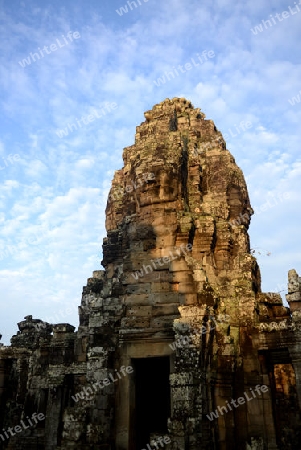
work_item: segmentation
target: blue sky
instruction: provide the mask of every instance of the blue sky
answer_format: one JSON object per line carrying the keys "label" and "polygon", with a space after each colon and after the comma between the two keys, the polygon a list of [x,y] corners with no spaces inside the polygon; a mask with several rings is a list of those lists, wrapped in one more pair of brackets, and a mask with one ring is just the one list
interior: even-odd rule
{"label": "blue sky", "polygon": [[[122,149],[134,143],[135,127],[145,120],[142,113],[166,98],[185,97],[212,119],[221,132],[228,135],[227,146],[244,172],[254,213],[250,227],[251,245],[258,257],[262,275],[262,289],[267,292],[284,290],[289,268],[301,271],[299,229],[300,220],[301,65],[300,61],[301,15],[293,1],[274,1],[268,4],[258,0],[235,3],[227,0],[141,0],[121,14],[120,7],[127,5],[125,0],[56,1],[0,1],[1,38],[0,99],[1,116],[0,129],[0,273],[1,313],[0,330],[5,344],[17,330],[17,322],[29,314],[44,320],[57,317],[56,322],[68,322],[78,326],[77,307],[80,303],[82,287],[93,270],[101,269],[106,200],[114,171],[122,167]],[[33,55],[41,49],[40,59]],[[62,138],[58,132],[68,130]],[[167,80],[165,72],[173,72]]]}

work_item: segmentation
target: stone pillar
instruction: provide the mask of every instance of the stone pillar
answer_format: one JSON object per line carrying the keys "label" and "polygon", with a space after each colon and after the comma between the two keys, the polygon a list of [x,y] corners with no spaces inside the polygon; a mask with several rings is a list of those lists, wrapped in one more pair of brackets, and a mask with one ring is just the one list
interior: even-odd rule
{"label": "stone pillar", "polygon": [[288,272],[288,293],[286,296],[286,298],[289,304],[290,308],[292,312],[299,311],[301,312],[301,279],[298,275],[294,268]]}
{"label": "stone pillar", "polygon": [[292,313],[292,319],[294,328],[296,329],[294,338],[294,342],[293,346],[289,346],[289,351],[291,356],[294,369],[296,377],[296,387],[298,395],[299,406],[301,410],[301,279],[294,268],[288,272],[288,294],[285,296],[288,302]]}
{"label": "stone pillar", "polygon": [[0,361],[0,403],[1,405],[2,396],[5,390],[5,361],[6,360],[2,359]]}
{"label": "stone pillar", "polygon": [[62,391],[61,387],[54,387],[49,389],[49,393],[47,409],[46,413],[45,434],[45,450],[56,450],[58,443],[57,444],[58,436],[58,432],[60,423],[61,411],[61,397]]}
{"label": "stone pillar", "polygon": [[298,332],[299,338],[297,343],[296,343],[291,347],[289,347],[289,352],[292,359],[292,364],[295,372],[296,380],[296,388],[298,396],[299,407],[301,410],[301,335],[300,331]]}

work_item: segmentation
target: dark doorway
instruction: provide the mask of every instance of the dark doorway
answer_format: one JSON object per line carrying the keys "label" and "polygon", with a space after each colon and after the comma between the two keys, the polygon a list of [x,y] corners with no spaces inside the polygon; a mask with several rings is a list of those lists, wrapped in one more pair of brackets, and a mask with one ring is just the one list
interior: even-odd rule
{"label": "dark doorway", "polygon": [[170,415],[170,391],[169,380],[170,366],[169,357],[151,357],[149,358],[133,359],[135,378],[135,434],[135,446],[136,450],[140,450],[145,447],[150,441],[150,433],[156,433],[163,434],[167,432],[167,420]]}
{"label": "dark doorway", "polygon": [[278,448],[282,450],[291,449],[301,449],[301,432],[300,411],[296,386],[296,377],[294,368],[292,364],[291,357],[287,348],[280,348],[267,351],[259,351],[259,357],[263,373],[268,373],[270,384],[274,421]]}

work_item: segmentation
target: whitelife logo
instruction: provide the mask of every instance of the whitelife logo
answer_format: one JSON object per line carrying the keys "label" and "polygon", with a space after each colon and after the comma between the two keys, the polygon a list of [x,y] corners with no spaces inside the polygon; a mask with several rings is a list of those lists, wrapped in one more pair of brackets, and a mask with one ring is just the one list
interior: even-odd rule
{"label": "whitelife logo", "polygon": [[[228,401],[226,402],[227,406],[218,407],[215,411],[210,413],[210,415],[206,415],[207,418],[211,421],[218,418],[220,413],[222,415],[232,410],[231,406],[230,406]],[[250,401],[257,397],[256,396],[256,395],[252,389],[251,387],[250,389],[252,396],[250,399],[245,391],[244,393],[244,397],[240,397],[236,400],[232,399],[230,403],[236,408],[246,403],[245,399],[245,397],[247,401]],[[261,392],[264,393],[268,391],[268,386],[264,385],[260,386],[261,385],[256,385],[255,390],[257,393],[257,395],[261,395]],[[235,403],[237,402],[238,404]]]}
{"label": "whitelife logo", "polygon": [[293,105],[300,103],[301,99],[301,89],[295,98],[295,96],[290,99],[288,99],[288,102],[292,105],[290,106],[295,106]]}
{"label": "whitelife logo", "polygon": [[[157,445],[160,444],[162,449],[163,446],[168,444],[171,443],[171,439],[167,436],[163,437],[157,437],[156,440],[152,440],[150,443],[155,446],[155,449],[158,450],[161,448]],[[146,449],[141,449],[144,450],[155,450],[149,445],[151,444],[147,444]]]}
{"label": "whitelife logo", "polygon": [[[46,54],[50,54],[55,51],[59,48],[66,47],[64,46],[69,45],[69,43],[64,35],[62,35],[65,45],[60,42],[59,39],[56,39],[57,46],[56,44],[52,44],[49,46],[50,50],[49,52],[48,48],[49,47],[45,45],[41,51],[40,47],[38,47],[38,49],[39,53],[33,53],[31,52],[29,57],[25,58],[21,61],[19,61],[19,63],[23,69],[27,65],[29,66],[31,63],[41,59],[41,57],[45,58],[44,51]],[[72,42],[74,37],[74,39],[78,39],[81,37],[79,32],[75,32],[69,31],[67,35],[68,39]]]}
{"label": "whitelife logo", "polygon": [[[233,129],[231,128],[230,127],[227,131],[230,133],[231,137],[235,137],[248,129],[252,127],[252,123],[249,121],[241,121],[239,125],[234,124],[235,130],[231,130]],[[227,141],[231,138],[230,137],[228,133],[224,133],[223,136],[224,140]],[[237,134],[234,133],[234,131],[236,131]],[[233,133],[231,132],[233,131]]]}
{"label": "whitelife logo", "polygon": [[[129,6],[131,11],[132,10],[133,10],[132,4],[136,8],[138,8],[137,3],[134,1],[127,1],[127,4],[122,7],[118,8],[120,9],[115,10],[119,16],[121,16],[129,12],[128,7]],[[139,3],[140,7],[142,5],[141,0],[135,0]],[[143,0],[144,2],[145,3],[149,1],[150,0]]]}
{"label": "whitelife logo", "polygon": [[[156,271],[157,270],[156,261],[159,266],[163,266],[180,257],[181,257],[181,253],[182,251],[186,257],[187,254],[185,250],[184,245],[185,244],[181,244],[180,248],[176,250],[177,255],[175,257],[170,251],[169,253],[170,257],[166,256],[159,258],[155,260],[150,260],[150,261],[153,265],[154,269],[150,265],[143,265],[143,268],[138,271],[132,273],[132,275],[137,281],[139,277],[143,277],[145,273],[146,274],[151,273],[155,268]],[[187,243],[186,248],[187,252],[192,250],[192,244],[188,244]],[[162,261],[163,259],[162,264],[161,263],[161,259]]]}
{"label": "whitelife logo", "polygon": [[[106,378],[101,381],[98,381],[92,385],[95,392],[94,393],[91,387],[84,387],[82,391],[77,393],[76,393],[75,397],[71,396],[74,401],[77,402],[80,400],[91,400],[90,395],[94,394],[97,390],[98,388],[100,389],[104,389],[104,387],[116,382],[119,381],[122,377],[118,370],[116,368],[115,370],[117,377],[115,380],[112,374],[109,374],[109,378]],[[119,369],[123,376],[125,376],[133,372],[133,370],[134,370],[132,366],[123,366]]]}
{"label": "whitelife logo", "polygon": [[[78,126],[75,123],[68,123],[66,128],[59,130],[56,131],[56,134],[61,138],[68,136],[70,130],[70,133],[74,131],[74,130],[78,130],[78,127],[82,128],[81,121],[82,121],[84,125],[87,125],[95,120],[95,118],[101,118],[105,116],[106,115],[106,111],[103,109],[100,110],[100,114],[99,116],[97,110],[93,109],[93,114],[91,114],[87,116],[83,116],[79,119],[76,118],[76,122],[77,122]],[[113,102],[111,104],[107,102],[106,101],[104,108],[106,108],[107,112],[110,112],[116,109],[117,108],[117,104]]]}
{"label": "whitelife logo", "polygon": [[134,190],[141,187],[144,183],[148,183],[150,181],[155,180],[155,175],[153,172],[149,173],[142,174],[142,179],[138,178],[135,182],[131,179],[131,184],[134,186],[128,185],[123,189],[119,185],[118,188],[114,190],[114,192],[109,195],[109,199],[112,200],[118,200],[122,199],[122,198],[125,193],[125,192],[130,193]]}
{"label": "whitelife logo", "polygon": [[[290,193],[288,192],[283,192],[285,193],[281,193],[277,194],[277,197],[273,194],[269,196],[268,201],[258,207],[254,207],[254,213],[258,215],[275,206],[278,205],[278,202],[282,202],[290,198]],[[246,212],[245,214],[240,213],[240,214],[237,218],[232,220],[229,222],[232,228],[233,227],[239,226],[241,225],[248,222],[251,218],[251,214]]]}
{"label": "whitelife logo", "polygon": [[[200,336],[200,334],[208,334],[216,328],[216,321],[222,323],[229,323],[230,320],[230,316],[226,314],[219,314],[216,318],[216,319],[212,316],[210,315],[206,324],[207,326],[204,325],[200,328],[195,328],[195,330],[193,334],[193,336]],[[173,343],[169,344],[169,347],[174,351],[178,348],[182,348],[189,344],[193,342],[193,340],[192,336],[185,335],[187,336],[181,336]],[[211,326],[210,320],[214,322],[214,326]]]}
{"label": "whitelife logo", "polygon": [[[200,151],[208,150],[216,146],[216,144],[220,145],[221,144],[225,144],[225,142],[230,140],[230,139],[239,135],[243,132],[244,132],[253,126],[253,124],[249,121],[241,121],[239,125],[235,124],[234,123],[234,127],[228,128],[227,133],[223,134],[223,138],[222,136],[220,136],[210,141],[202,143],[202,145],[201,149],[195,148],[194,147],[193,154],[193,155],[197,157],[198,156]],[[235,134],[235,130],[236,132],[238,134]]]}
{"label": "whitelife logo", "polygon": [[[289,6],[288,7],[288,8],[290,12],[286,11],[282,11],[281,15],[277,12],[274,17],[270,13],[270,19],[266,20],[262,20],[262,24],[258,24],[253,28],[251,28],[252,33],[255,35],[264,31],[264,28],[266,29],[271,28],[272,26],[278,24],[275,20],[276,17],[278,21],[278,23],[281,22],[285,19],[289,18],[289,17],[298,13],[301,11],[299,7],[296,2],[294,2],[296,9],[296,11]],[[301,0],[300,0],[298,5],[301,5]],[[281,18],[282,15],[282,20]]]}
{"label": "whitelife logo", "polygon": [[188,62],[183,65],[178,65],[176,69],[174,66],[172,71],[165,71],[162,77],[158,77],[157,80],[154,80],[154,84],[158,87],[170,80],[172,76],[172,80],[173,79],[181,74],[177,71],[180,71],[181,73],[185,73],[193,68],[193,66],[195,67],[199,66],[205,62],[208,61],[208,57],[211,58],[215,57],[214,51],[210,50],[211,51],[204,50],[201,57],[197,52],[197,55],[199,63],[198,63],[192,58],[190,59],[191,63],[189,62]]}
{"label": "whitelife logo", "polygon": [[[29,425],[27,427],[22,419],[21,422],[22,428],[19,424],[14,427],[10,427],[6,430],[3,429],[3,434],[5,435],[6,439],[10,439],[10,437],[15,436],[16,433],[19,433],[28,428],[31,427],[35,426],[38,422],[39,421],[45,420],[45,418],[44,414],[40,413],[33,413],[30,419],[27,415],[27,421]],[[1,433],[0,436],[3,442],[5,439]],[[32,424],[31,418],[35,422],[34,424],[33,422]],[[7,432],[9,432],[11,436],[9,436]],[[15,433],[13,431],[14,429]]]}
{"label": "whitelife logo", "polygon": [[8,245],[3,248],[1,248],[0,253],[0,261],[1,261],[7,258],[7,257],[19,255],[21,251],[25,249],[28,245],[36,245],[36,242],[31,242],[31,238],[27,238],[27,239],[18,243],[17,246],[13,245]]}
{"label": "whitelife logo", "polygon": [[[7,167],[9,167],[9,165],[13,165],[14,163],[15,162],[20,160],[20,158],[19,154],[15,154],[15,155],[10,154],[6,157],[2,157],[3,163],[1,160],[0,165],[0,170],[4,170]],[[1,165],[4,164],[4,166]]]}
{"label": "whitelife logo", "polygon": [[78,306],[76,305],[72,305],[74,306],[68,307],[64,310],[60,310],[56,312],[54,316],[46,317],[46,319],[42,322],[34,323],[34,328],[35,326],[36,331],[40,331],[44,328],[47,328],[47,324],[54,324],[62,322],[64,318],[72,313],[78,313]]}

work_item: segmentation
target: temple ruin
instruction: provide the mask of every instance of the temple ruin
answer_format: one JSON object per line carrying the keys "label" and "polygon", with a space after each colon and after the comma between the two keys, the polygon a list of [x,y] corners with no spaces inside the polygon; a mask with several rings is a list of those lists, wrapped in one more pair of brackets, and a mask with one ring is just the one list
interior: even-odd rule
{"label": "temple ruin", "polygon": [[0,347],[0,395],[1,415],[0,448],[11,450],[151,450],[244,450],[301,449],[301,279],[294,269],[289,271],[287,300],[290,308],[284,306],[279,293],[261,293],[260,268],[251,252],[248,232],[252,211],[244,177],[212,120],[206,120],[204,113],[184,98],[173,98],[156,105],[144,114],[146,120],[136,129],[135,144],[123,151],[124,168],[115,172],[106,209],[107,236],[103,242],[103,270],[96,270],[84,288],[79,313],[79,330],[67,323],[50,324],[28,316],[18,324],[19,331],[11,340],[11,346]]}

